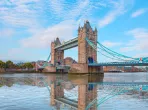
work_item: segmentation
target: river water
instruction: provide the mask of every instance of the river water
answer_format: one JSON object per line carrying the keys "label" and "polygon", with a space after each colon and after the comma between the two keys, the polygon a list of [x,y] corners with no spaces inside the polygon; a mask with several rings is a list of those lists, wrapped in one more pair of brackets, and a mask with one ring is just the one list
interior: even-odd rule
{"label": "river water", "polygon": [[92,110],[148,110],[148,73],[106,73],[103,75],[95,75],[89,74],[81,75],[59,74],[29,74],[31,73],[20,74],[0,74],[0,110],[74,110],[79,107],[83,107],[88,109],[92,107]]}

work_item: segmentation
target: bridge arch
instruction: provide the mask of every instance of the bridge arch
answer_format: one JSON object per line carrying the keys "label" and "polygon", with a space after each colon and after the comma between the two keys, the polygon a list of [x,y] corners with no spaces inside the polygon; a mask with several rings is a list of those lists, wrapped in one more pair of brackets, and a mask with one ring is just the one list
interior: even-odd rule
{"label": "bridge arch", "polygon": [[94,84],[88,84],[88,89],[89,91],[94,89]]}
{"label": "bridge arch", "polygon": [[94,63],[94,59],[92,57],[88,57],[88,63]]}
{"label": "bridge arch", "polygon": [[59,61],[56,63],[59,65],[61,65],[61,62]]}

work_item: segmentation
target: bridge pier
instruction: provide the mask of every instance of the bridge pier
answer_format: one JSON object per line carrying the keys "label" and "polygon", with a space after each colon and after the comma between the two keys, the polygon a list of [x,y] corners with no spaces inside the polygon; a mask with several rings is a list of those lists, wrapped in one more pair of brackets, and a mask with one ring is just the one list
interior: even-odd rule
{"label": "bridge pier", "polygon": [[71,68],[69,72],[70,73],[103,73],[103,67],[99,66],[95,67],[94,66],[90,66],[87,64],[83,64],[77,63],[79,64],[73,64],[72,63]]}
{"label": "bridge pier", "polygon": [[103,73],[103,67],[101,66],[93,67],[95,66],[88,66],[88,72],[91,73]]}
{"label": "bridge pier", "polygon": [[55,99],[58,98],[63,98],[64,96],[64,90],[60,83],[56,84],[54,81],[51,85],[51,90],[50,97],[51,95],[50,101],[51,99],[50,104],[53,106],[57,105],[56,104],[56,103]]}

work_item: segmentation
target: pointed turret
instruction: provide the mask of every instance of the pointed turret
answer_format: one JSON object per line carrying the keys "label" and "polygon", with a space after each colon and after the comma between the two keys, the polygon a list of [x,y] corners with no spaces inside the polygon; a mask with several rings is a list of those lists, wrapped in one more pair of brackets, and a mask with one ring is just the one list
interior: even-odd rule
{"label": "pointed turret", "polygon": [[80,24],[78,29],[79,33],[81,29]]}
{"label": "pointed turret", "polygon": [[61,45],[61,43],[58,37],[57,37],[55,41],[54,42],[56,46],[59,45]]}
{"label": "pointed turret", "polygon": [[95,26],[95,32],[97,32],[97,28]]}
{"label": "pointed turret", "polygon": [[91,28],[90,24],[88,20],[86,20],[84,24],[84,28],[88,29],[92,29]]}

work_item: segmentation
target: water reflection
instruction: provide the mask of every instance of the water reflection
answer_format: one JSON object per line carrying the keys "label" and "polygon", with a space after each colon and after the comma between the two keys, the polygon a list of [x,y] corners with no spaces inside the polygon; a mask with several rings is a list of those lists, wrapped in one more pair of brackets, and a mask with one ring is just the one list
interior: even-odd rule
{"label": "water reflection", "polygon": [[[40,107],[36,108],[32,105],[33,106],[30,105],[27,109],[35,110],[33,109],[39,110],[42,108],[45,110],[51,110],[49,109],[58,110],[63,110],[61,109],[68,110],[96,110],[100,109],[109,110],[113,110],[114,106],[115,104],[116,108],[124,108],[126,104],[129,104],[129,102],[126,102],[130,99],[134,99],[140,103],[144,110],[148,109],[145,103],[148,103],[148,86],[147,77],[143,77],[143,76],[148,74],[141,75],[137,74],[136,75],[130,74],[117,74],[108,74],[104,75],[92,74],[79,75],[61,74],[11,74],[3,74],[5,75],[0,75],[0,94],[4,94],[4,97],[0,96],[0,103],[1,101],[0,109],[5,110],[4,105],[9,102],[9,97],[4,101],[5,98],[11,94],[8,91],[15,87],[15,91],[21,91],[17,93],[20,93],[25,90],[22,89],[30,88],[26,90],[28,91],[22,92],[23,94],[20,94],[18,99],[18,94],[12,94],[15,96],[10,100],[17,100],[21,101],[24,99],[25,102],[32,103],[32,101],[28,102],[28,97],[31,100],[36,97],[35,103],[37,103],[37,99],[41,101],[41,96],[43,99],[43,96],[50,99],[45,100],[49,103],[46,106],[40,103]],[[17,105],[18,101],[17,103],[13,102],[14,106],[7,104],[8,108],[12,110],[20,109],[23,106],[27,107],[24,105]],[[124,103],[120,103],[117,107],[116,103],[120,102],[122,102],[121,98],[122,100],[126,99]],[[127,105],[125,109],[130,110],[135,109],[134,107],[129,109]],[[32,96],[27,96],[27,92],[31,94]],[[117,102],[115,103],[111,102],[109,101],[112,101]],[[31,88],[33,87],[39,87],[37,88]],[[20,97],[24,96],[24,98],[20,98]],[[115,96],[119,96],[115,98],[114,99]],[[21,86],[16,86],[16,85],[20,85]],[[142,90],[139,88],[142,87]],[[37,96],[33,96],[36,95],[36,94],[37,92]],[[40,90],[42,91],[37,91]],[[32,108],[29,107],[31,106]]]}

